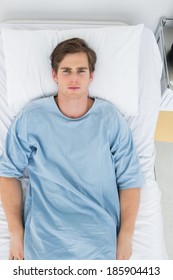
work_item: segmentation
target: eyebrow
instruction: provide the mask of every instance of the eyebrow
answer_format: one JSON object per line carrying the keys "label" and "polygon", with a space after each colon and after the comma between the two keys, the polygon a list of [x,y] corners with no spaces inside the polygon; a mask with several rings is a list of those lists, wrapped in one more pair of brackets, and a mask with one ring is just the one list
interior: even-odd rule
{"label": "eyebrow", "polygon": [[[90,68],[86,67],[80,66],[82,67],[77,67],[77,69],[82,69],[86,70]],[[66,69],[72,70],[71,69],[73,68],[67,67],[62,67],[59,69],[63,69],[61,70]]]}

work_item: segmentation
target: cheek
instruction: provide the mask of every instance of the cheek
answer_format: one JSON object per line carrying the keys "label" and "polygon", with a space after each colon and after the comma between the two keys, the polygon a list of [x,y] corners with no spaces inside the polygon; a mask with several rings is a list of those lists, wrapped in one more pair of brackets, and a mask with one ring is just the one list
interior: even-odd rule
{"label": "cheek", "polygon": [[60,84],[63,84],[67,82],[67,76],[61,75],[60,74],[57,78],[57,82]]}

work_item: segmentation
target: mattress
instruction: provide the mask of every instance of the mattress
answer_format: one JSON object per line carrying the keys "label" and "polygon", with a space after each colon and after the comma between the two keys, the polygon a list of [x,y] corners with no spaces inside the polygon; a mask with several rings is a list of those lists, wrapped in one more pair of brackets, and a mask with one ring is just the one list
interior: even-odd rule
{"label": "mattress", "polygon": [[[140,206],[136,222],[133,240],[133,251],[131,259],[141,260],[148,259],[168,259],[165,247],[162,216],[160,199],[161,195],[155,176],[154,169],[155,156],[154,135],[159,109],[161,95],[160,92],[160,81],[162,66],[161,60],[157,45],[153,34],[149,29],[145,27],[142,34],[140,49],[139,78],[139,114],[136,116],[125,116],[131,128],[134,140],[138,153],[143,174],[144,175],[145,185],[141,192]],[[8,108],[6,92],[6,75],[2,39],[0,34],[0,119],[0,152],[3,152],[4,143],[8,127],[11,123],[12,119]],[[97,26],[113,25],[123,23],[101,22],[34,22],[17,22],[13,23],[2,23],[1,26],[9,28],[22,29],[62,29],[81,28],[85,27],[90,28]],[[9,249],[9,236],[4,212],[0,203],[0,259],[8,259]],[[23,188],[27,187],[27,179],[22,182]]]}

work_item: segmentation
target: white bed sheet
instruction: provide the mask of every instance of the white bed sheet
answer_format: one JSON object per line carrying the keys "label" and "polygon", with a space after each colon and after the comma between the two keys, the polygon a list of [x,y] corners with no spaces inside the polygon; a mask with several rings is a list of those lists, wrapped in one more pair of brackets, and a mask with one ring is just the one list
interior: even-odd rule
{"label": "white bed sheet", "polygon": [[[159,110],[160,100],[160,86],[161,64],[161,60],[159,52],[153,33],[145,27],[144,30],[141,41],[139,76],[140,74],[139,83],[140,87],[139,100],[139,115],[135,117],[125,116],[132,130],[134,141],[136,145],[141,165],[145,180],[145,185],[141,193],[141,199],[139,211],[135,227],[135,231],[133,241],[133,248],[132,259],[168,259],[165,247],[165,243],[163,229],[163,223],[161,209],[160,198],[161,194],[157,183],[155,179],[154,168],[155,156],[154,137],[154,133]],[[0,122],[0,153],[3,149],[6,133],[11,121],[6,98],[6,79],[4,61],[2,46],[2,40],[0,35]],[[98,22],[92,23],[64,23],[66,22],[58,23],[55,22],[51,23],[14,23],[1,24],[3,27],[29,29],[66,29],[98,26]],[[9,236],[5,216],[0,202],[0,259],[8,259],[9,249]],[[99,26],[104,26],[106,23],[99,23]],[[24,182],[22,187],[26,188],[26,182]],[[106,24],[110,25],[113,23],[108,23]]]}

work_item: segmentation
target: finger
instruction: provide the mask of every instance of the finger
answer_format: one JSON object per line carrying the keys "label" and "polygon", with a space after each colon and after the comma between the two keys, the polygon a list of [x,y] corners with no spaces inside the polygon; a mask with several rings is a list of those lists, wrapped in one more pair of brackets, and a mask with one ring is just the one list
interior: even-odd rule
{"label": "finger", "polygon": [[23,254],[19,255],[18,258],[19,260],[23,260],[24,258]]}
{"label": "finger", "polygon": [[20,260],[22,259],[18,256],[16,256],[15,255],[14,260]]}
{"label": "finger", "polygon": [[20,254],[20,253],[16,255],[15,259],[18,260],[23,260],[24,258],[23,254]]}
{"label": "finger", "polygon": [[10,252],[9,256],[9,260],[13,260],[14,258],[13,254]]}

